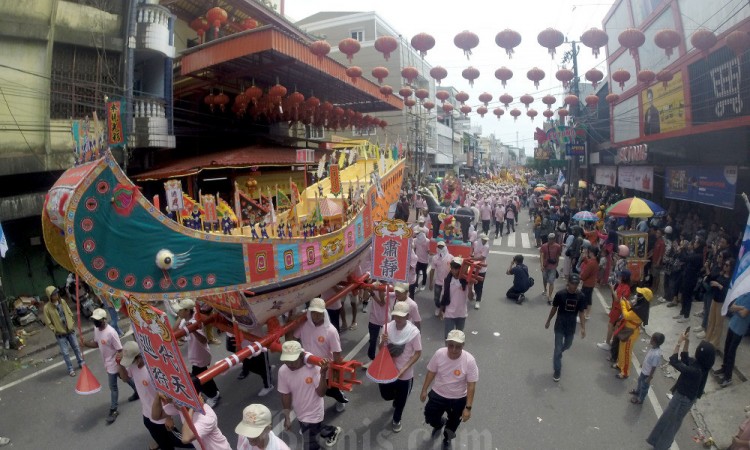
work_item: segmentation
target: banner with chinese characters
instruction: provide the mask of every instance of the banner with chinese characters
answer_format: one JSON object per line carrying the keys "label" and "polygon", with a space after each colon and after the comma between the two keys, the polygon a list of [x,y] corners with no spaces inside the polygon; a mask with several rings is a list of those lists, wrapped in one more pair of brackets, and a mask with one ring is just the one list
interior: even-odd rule
{"label": "banner with chinese characters", "polygon": [[120,100],[116,101],[111,101],[106,103],[107,111],[107,128],[108,144],[111,146],[121,146],[125,145],[125,134],[123,128],[122,118],[125,114],[125,102]]}
{"label": "banner with chinese characters", "polygon": [[667,167],[665,175],[665,197],[733,209],[735,204],[735,197],[738,174],[737,166],[685,166],[683,167]]}
{"label": "banner with chinese characters", "polygon": [[372,276],[376,279],[383,280],[390,283],[397,282],[407,282],[411,256],[410,245],[410,239],[413,232],[406,222],[399,220],[386,219],[374,223]]}
{"label": "banner with chinese characters", "polygon": [[201,195],[201,203],[205,211],[205,215],[204,222],[213,223],[218,222],[218,219],[215,196],[211,195]]}
{"label": "banner with chinese characters", "polygon": [[203,413],[203,408],[191,379],[191,375],[184,362],[178,343],[174,338],[166,314],[158,309],[148,304],[139,302],[133,297],[126,300],[127,311],[132,323],[135,340],[139,345],[144,362],[149,372],[153,384],[157,390],[170,398],[179,406],[184,406]]}
{"label": "banner with chinese characters", "polygon": [[183,197],[183,193],[180,180],[173,179],[165,182],[164,184],[166,196],[166,211],[179,211],[185,208]]}
{"label": "banner with chinese characters", "polygon": [[329,164],[329,174],[331,186],[331,194],[337,197],[341,194],[341,185],[339,169],[339,164]]}

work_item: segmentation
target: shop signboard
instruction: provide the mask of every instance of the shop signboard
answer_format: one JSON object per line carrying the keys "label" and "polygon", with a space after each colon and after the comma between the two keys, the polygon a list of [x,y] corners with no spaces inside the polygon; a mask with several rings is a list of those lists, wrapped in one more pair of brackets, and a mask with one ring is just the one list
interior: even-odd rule
{"label": "shop signboard", "polygon": [[730,209],[734,209],[738,171],[737,166],[684,166],[680,167],[667,168],[665,176],[665,197],[670,198],[717,206]]}
{"label": "shop signboard", "polygon": [[565,149],[566,147],[566,156],[581,156],[585,155],[585,144],[577,143],[567,143]]}
{"label": "shop signboard", "polygon": [[750,114],[750,104],[747,100],[750,96],[750,58],[745,54],[741,57],[737,57],[727,46],[718,50],[688,66],[689,75],[693,125],[699,125],[710,122],[725,120]]}
{"label": "shop signboard", "polygon": [[643,126],[643,134],[647,136],[683,129],[686,125],[684,87],[681,72],[676,72],[665,87],[660,81],[641,92]]}
{"label": "shop signboard", "polygon": [[634,189],[638,191],[652,193],[653,191],[653,167],[649,166],[618,166],[617,182],[618,186],[622,188]]}
{"label": "shop signboard", "polygon": [[604,185],[612,187],[616,187],[617,170],[616,166],[596,166],[595,181],[594,179],[595,184]]}

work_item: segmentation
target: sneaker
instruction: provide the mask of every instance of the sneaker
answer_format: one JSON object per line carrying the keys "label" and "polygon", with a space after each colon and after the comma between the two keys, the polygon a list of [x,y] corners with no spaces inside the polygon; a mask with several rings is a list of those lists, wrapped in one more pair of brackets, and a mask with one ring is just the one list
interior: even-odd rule
{"label": "sneaker", "polygon": [[694,312],[693,316],[698,317],[703,317],[704,315],[704,311],[700,311],[695,313]]}
{"label": "sneaker", "polygon": [[0,446],[4,446],[9,444],[11,441],[9,438],[5,437],[0,437]]}
{"label": "sneaker", "polygon": [[673,302],[671,302],[666,306],[670,308],[679,306],[679,303]]}
{"label": "sneaker", "polygon": [[442,431],[447,421],[445,417],[441,418],[441,425],[438,427],[434,427],[432,431],[431,436],[433,439],[437,437]]}
{"label": "sneaker", "polygon": [[246,378],[249,374],[249,373],[242,371],[238,374],[237,378],[238,380],[242,380]]}
{"label": "sneaker", "polygon": [[139,395],[136,390],[127,400],[130,402],[132,402],[140,399]]}
{"label": "sneaker", "polygon": [[525,296],[522,294],[520,294],[516,302],[517,304],[521,305],[525,300]]}
{"label": "sneaker", "polygon": [[339,436],[342,432],[342,428],[340,427],[335,427],[335,429],[334,433],[325,440],[325,444],[327,447],[331,447],[335,446],[339,437]]}
{"label": "sneaker", "polygon": [[601,342],[596,344],[598,348],[607,351],[611,350],[611,345],[605,342]]}
{"label": "sneaker", "polygon": [[706,337],[706,333],[704,332],[700,332],[696,334],[696,338],[700,339],[704,339]]}
{"label": "sneaker", "polygon": [[371,361],[367,362],[368,363],[362,365],[361,367],[364,371],[365,370],[369,369],[370,365],[371,365],[372,361]]}
{"label": "sneaker", "polygon": [[440,308],[436,308],[435,311],[434,315],[436,316],[436,317],[440,315],[441,310]]}
{"label": "sneaker", "polygon": [[69,372],[69,376],[71,377],[75,377],[76,375],[76,374],[75,370],[70,370]]}
{"label": "sneaker", "polygon": [[665,303],[667,301],[664,297],[660,296],[657,299],[658,302],[661,303]]}
{"label": "sneaker", "polygon": [[732,380],[730,379],[724,379],[719,383],[719,387],[721,388],[725,388],[731,385],[732,384]]}
{"label": "sneaker", "polygon": [[396,433],[400,432],[402,430],[402,426],[401,422],[394,422],[396,421],[392,422],[392,430]]}
{"label": "sneaker", "polygon": [[580,324],[581,323],[580,316],[576,316],[576,323]]}
{"label": "sneaker", "polygon": [[346,408],[346,403],[337,402],[335,408],[336,412],[340,412],[339,413],[343,412]]}
{"label": "sneaker", "polygon": [[677,323],[685,323],[689,322],[690,319],[685,317],[683,317],[679,319],[678,318]]}
{"label": "sneaker", "polygon": [[553,375],[553,381],[555,382],[559,382],[561,375],[559,371],[555,371]]}
{"label": "sneaker", "polygon": [[426,285],[422,285],[419,287],[419,291],[424,291],[426,289]]}
{"label": "sneaker", "polygon": [[681,314],[679,314],[674,316],[671,318],[676,320],[684,317],[683,316],[682,314]]}
{"label": "sneaker", "polygon": [[217,394],[213,397],[208,397],[205,401],[206,404],[212,408],[214,408],[218,403],[220,399],[220,394],[217,390]]}
{"label": "sneaker", "polygon": [[274,387],[273,385],[268,386],[270,387],[265,387],[260,390],[259,391],[257,394],[258,397],[263,397],[267,395],[271,392],[273,391]]}
{"label": "sneaker", "polygon": [[474,309],[477,310],[481,309],[480,308],[480,303],[478,302],[477,301],[474,305]]}
{"label": "sneaker", "polygon": [[369,301],[363,301],[361,311],[362,313],[366,313],[367,312],[367,308]]}
{"label": "sneaker", "polygon": [[696,333],[704,332],[705,331],[702,326],[695,327],[692,331]]}
{"label": "sneaker", "polygon": [[111,409],[105,420],[108,424],[110,424],[114,423],[119,413],[116,409]]}
{"label": "sneaker", "polygon": [[722,376],[724,375],[724,371],[723,368],[718,368],[720,369],[714,369],[712,370],[712,374],[715,376]]}

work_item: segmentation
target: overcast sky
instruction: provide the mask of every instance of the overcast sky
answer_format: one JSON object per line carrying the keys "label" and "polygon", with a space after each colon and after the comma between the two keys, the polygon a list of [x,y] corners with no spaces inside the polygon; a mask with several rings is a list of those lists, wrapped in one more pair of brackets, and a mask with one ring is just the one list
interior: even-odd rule
{"label": "overcast sky", "polygon": [[[613,0],[468,0],[439,2],[424,0],[285,0],[285,14],[293,20],[299,20],[321,11],[375,11],[398,32],[408,39],[420,32],[430,33],[436,40],[436,46],[428,52],[426,59],[432,66],[440,65],[448,69],[448,76],[443,85],[452,85],[470,94],[469,104],[476,110],[479,94],[486,91],[493,95],[493,102],[483,120],[477,113],[472,113],[472,124],[480,124],[484,135],[492,133],[505,143],[526,147],[528,156],[533,146],[533,129],[542,125],[544,105],[540,98],[549,93],[559,96],[555,107],[561,107],[563,87],[554,74],[561,66],[562,54],[571,47],[568,43],[559,47],[554,60],[537,41],[537,33],[550,26],[563,32],[569,40],[579,40],[581,33],[592,27],[602,28],[603,19],[613,4]],[[500,121],[491,112],[498,105],[497,98],[505,92],[510,93],[517,103],[520,96],[527,93],[535,97],[535,102],[530,106],[540,113],[532,123],[521,103],[514,105],[523,112],[515,123],[507,111]],[[511,60],[494,41],[495,34],[508,27],[522,34],[522,41]],[[586,71],[595,66],[606,74],[605,50],[595,59],[588,47],[580,46],[579,69],[581,79]],[[480,43],[468,60],[452,41],[455,35],[464,30],[472,31],[479,36]],[[471,65],[480,70],[481,74],[472,89],[461,75],[461,71]],[[510,68],[515,73],[505,89],[494,75],[495,70],[502,66]],[[547,74],[537,89],[525,74],[535,65]],[[364,73],[369,74],[372,67],[363,67]],[[338,44],[331,41],[333,48]],[[353,65],[357,63],[355,54]]]}

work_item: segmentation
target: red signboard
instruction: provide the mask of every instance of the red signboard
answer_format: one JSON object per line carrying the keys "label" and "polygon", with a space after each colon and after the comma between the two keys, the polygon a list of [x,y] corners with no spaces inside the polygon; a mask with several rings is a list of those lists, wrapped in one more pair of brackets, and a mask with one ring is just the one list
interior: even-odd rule
{"label": "red signboard", "polygon": [[155,307],[142,303],[131,297],[126,300],[128,314],[132,321],[134,337],[140,348],[144,363],[147,367],[154,386],[157,390],[170,398],[179,406],[184,406],[203,413],[201,402],[191,380],[191,376],[183,360],[179,346],[172,333],[166,314]]}
{"label": "red signboard", "polygon": [[411,256],[410,245],[410,239],[412,232],[408,224],[400,220],[386,219],[375,223],[373,238],[373,254],[372,274],[374,278],[390,282],[407,282]]}
{"label": "red signboard", "polygon": [[124,145],[125,141],[122,124],[122,118],[124,106],[124,103],[120,101],[107,102],[107,116],[108,138],[108,144],[113,146]]}
{"label": "red signboard", "polygon": [[337,196],[341,194],[341,184],[340,177],[339,168],[338,164],[329,164],[329,172],[331,187],[331,194]]}

